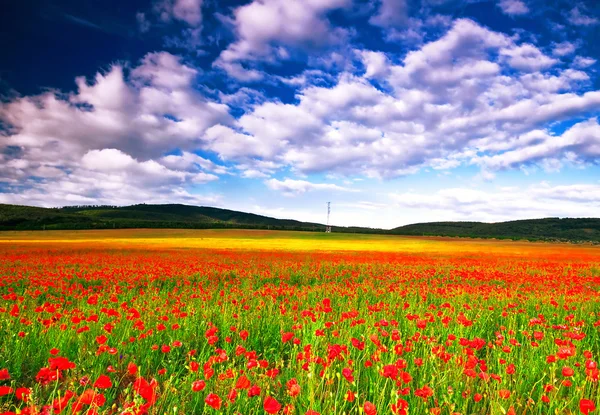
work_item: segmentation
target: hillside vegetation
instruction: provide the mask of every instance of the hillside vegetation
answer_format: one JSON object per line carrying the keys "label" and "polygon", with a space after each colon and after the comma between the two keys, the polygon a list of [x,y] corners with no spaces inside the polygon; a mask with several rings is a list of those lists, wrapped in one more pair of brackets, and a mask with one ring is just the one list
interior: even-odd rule
{"label": "hillside vegetation", "polygon": [[[0,204],[0,230],[63,230],[129,228],[189,228],[193,229],[226,228],[317,231],[325,231],[325,225],[288,219],[280,219],[249,213],[211,207],[201,207],[177,204],[151,205],[144,204],[120,207],[110,206],[75,206],[59,208],[45,208]],[[334,232],[380,233],[384,230],[356,227],[335,227]]]}
{"label": "hillside vegetation", "polygon": [[521,220],[493,223],[471,222],[437,222],[413,224],[392,229],[390,233],[402,235],[437,236],[515,239],[596,242],[600,242],[600,219],[594,218],[546,218],[542,219]]}
{"label": "hillside vegetation", "polygon": [[[280,219],[249,213],[211,207],[203,207],[175,204],[156,205],[144,204],[120,207],[110,206],[74,206],[59,208],[45,208],[0,204],[0,230],[59,230],[133,228],[215,229],[222,228],[314,231],[319,232],[325,231],[325,225],[288,219]],[[333,232],[351,233],[388,234],[415,236],[437,236],[534,240],[584,242],[600,243],[600,218],[547,218],[493,223],[471,222],[437,222],[413,224],[399,227],[389,230],[358,227],[333,227]]]}

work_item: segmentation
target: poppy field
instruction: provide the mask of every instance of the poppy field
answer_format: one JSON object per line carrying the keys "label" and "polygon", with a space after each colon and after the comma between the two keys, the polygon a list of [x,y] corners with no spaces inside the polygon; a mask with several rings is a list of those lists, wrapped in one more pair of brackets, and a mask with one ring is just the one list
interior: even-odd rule
{"label": "poppy field", "polygon": [[600,247],[539,243],[243,231],[139,231],[0,233],[0,414],[299,414],[304,415],[361,414],[600,414],[599,382],[600,340]]}

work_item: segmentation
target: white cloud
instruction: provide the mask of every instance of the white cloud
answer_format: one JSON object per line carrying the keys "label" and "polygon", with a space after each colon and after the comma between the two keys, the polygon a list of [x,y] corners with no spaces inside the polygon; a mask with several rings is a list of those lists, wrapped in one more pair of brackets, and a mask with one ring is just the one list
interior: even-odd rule
{"label": "white cloud", "polygon": [[408,6],[406,0],[379,0],[377,13],[368,20],[370,24],[386,28],[393,27],[398,27],[407,23],[408,13]]}
{"label": "white cloud", "polygon": [[[426,167],[447,170],[509,149],[501,144],[553,122],[584,114],[597,106],[600,99],[600,92],[590,91],[581,95],[571,92],[590,79],[584,71],[570,69],[554,69],[552,74],[542,71],[559,61],[545,55],[532,43],[519,44],[514,39],[483,27],[470,20],[460,18],[444,36],[406,54],[400,65],[395,63],[393,57],[380,51],[356,50],[355,55],[365,69],[362,78],[348,72],[341,72],[335,85],[311,85],[300,81],[295,104],[267,102],[254,106],[231,127],[213,127],[209,135],[214,138],[209,147],[226,158],[244,162],[247,157],[257,157],[290,167],[297,174],[320,172],[338,173],[344,175],[360,174],[370,177],[393,177],[413,174]],[[387,87],[383,90],[376,88],[365,78],[376,79]],[[504,74],[517,67],[527,72],[510,77]],[[592,147],[577,147],[589,157]],[[549,167],[551,161],[539,161]]]}
{"label": "white cloud", "polygon": [[199,27],[202,23],[202,12],[203,0],[161,0],[155,4],[155,10],[163,21],[177,20],[185,22],[190,26]]}
{"label": "white cloud", "polygon": [[132,70],[131,73],[133,79],[145,85],[150,85],[159,88],[165,88],[169,90],[175,90],[188,88],[198,73],[196,69],[182,64],[179,57],[173,55],[166,52],[160,52],[156,53],[150,53],[143,58],[140,65]]}
{"label": "white cloud", "polygon": [[132,157],[116,149],[104,149],[102,150],[91,150],[84,155],[82,159],[82,164],[89,169],[101,171],[119,171],[127,168],[135,164],[136,162]]}
{"label": "white cloud", "polygon": [[83,78],[76,78],[78,90],[68,95],[51,92],[46,92],[38,96],[17,98],[7,103],[0,104],[0,118],[12,127],[10,135],[0,139],[7,145],[25,147],[29,153],[36,152],[50,160],[81,156],[87,149],[117,148],[135,157],[150,158],[179,147],[184,150],[201,146],[202,137],[208,128],[218,123],[230,123],[232,118],[226,105],[210,101],[192,87],[192,79],[196,71],[180,63],[176,57],[163,52],[147,55],[142,64],[131,71],[131,78],[127,78],[122,66],[115,65],[105,74],[97,74],[92,85]]}
{"label": "white cloud", "polygon": [[587,184],[579,185],[551,186],[543,182],[526,188],[502,188],[490,190],[482,190],[466,188],[449,188],[430,193],[407,192],[390,194],[390,199],[399,207],[419,210],[422,217],[436,217],[440,220],[465,220],[494,222],[499,221],[551,217],[592,217],[597,215],[597,211],[600,207],[600,185]]}
{"label": "white cloud", "polygon": [[523,1],[519,0],[501,0],[498,2],[498,6],[504,14],[511,15],[523,15],[529,13],[529,9]]}
{"label": "white cloud", "polygon": [[335,191],[352,192],[356,190],[332,184],[320,183],[314,183],[303,180],[295,180],[287,178],[283,180],[271,179],[265,181],[265,183],[270,189],[282,192],[285,195],[291,196],[305,193],[309,191]]}
{"label": "white cloud", "polygon": [[[227,123],[231,121],[227,106],[210,101],[191,87],[196,70],[181,63],[179,58],[163,52],[147,55],[137,67],[133,68],[128,77],[123,66],[114,65],[105,74],[98,73],[91,84],[84,78],[76,78],[77,90],[69,95],[51,91],[32,97],[19,97],[0,105],[0,119],[10,127],[7,134],[0,136],[0,148],[15,149],[0,156],[0,177],[11,185],[6,194],[25,184],[31,188],[29,195],[45,191],[55,194],[63,187],[70,192],[68,197],[77,199],[77,191],[84,197],[97,197],[105,201],[109,196],[102,193],[103,186],[122,187],[151,198],[174,193],[163,186],[175,184],[179,197],[187,197],[184,192],[191,186],[216,180],[224,171],[222,167],[195,159],[196,166],[190,165],[188,149],[200,148],[208,143],[203,139],[208,128],[220,122]],[[177,148],[184,152],[182,156],[159,159],[163,154]],[[31,179],[42,176],[42,181]],[[115,194],[115,198],[127,196]]]}
{"label": "white cloud", "polygon": [[362,51],[357,51],[365,67],[365,72],[364,76],[367,78],[376,78],[385,77],[388,75],[390,64],[386,55],[382,52],[378,52],[361,50]]}
{"label": "white cloud", "polygon": [[589,80],[589,76],[584,72],[576,70],[568,69],[562,72],[559,76],[547,74],[543,74],[538,72],[534,73],[528,73],[521,76],[520,79],[524,86],[533,91],[546,92],[550,93],[569,89],[577,82]]}
{"label": "white cloud", "polygon": [[564,56],[572,54],[578,47],[578,45],[574,43],[568,41],[564,41],[566,42],[556,43],[553,46],[552,54],[556,56]]}
{"label": "white cloud", "polygon": [[491,156],[486,156],[476,159],[475,162],[491,169],[498,169],[514,167],[533,162],[553,163],[555,167],[558,160],[566,157],[570,154],[575,154],[584,159],[600,159],[600,126],[597,119],[593,118],[576,124],[559,136],[552,136],[546,132],[540,131],[529,141],[526,136],[524,142],[515,142],[515,148],[505,152]]}
{"label": "white cloud", "polygon": [[249,157],[262,157],[266,158],[273,157],[277,148],[282,146],[284,143],[275,141],[271,143],[265,142],[252,135],[248,134],[240,133],[231,128],[220,125],[215,125],[206,131],[205,137],[208,142],[207,148],[219,154],[223,159],[234,159],[243,160]]}
{"label": "white cloud", "polygon": [[289,56],[289,48],[312,49],[339,43],[346,35],[346,30],[332,27],[327,17],[328,12],[350,5],[350,0],[255,0],[250,3],[236,8],[230,21],[237,39],[223,51],[213,65],[224,70],[231,76],[242,81],[253,81],[261,79],[265,74],[256,69],[244,67],[244,62],[246,64],[258,61],[274,62],[278,60],[286,60]]}
{"label": "white cloud", "polygon": [[538,48],[531,44],[525,44],[515,47],[507,48],[500,50],[501,54],[508,57],[508,61],[511,66],[517,69],[525,71],[537,71],[551,67],[558,62],[558,61],[543,54]]}
{"label": "white cloud", "polygon": [[[19,182],[0,195],[0,202],[47,206],[60,206],[74,204],[115,204],[122,205],[140,203],[218,203],[221,197],[217,195],[193,195],[187,188],[190,184],[199,185],[219,179],[215,175],[198,171],[186,171],[170,169],[153,160],[139,161],[117,149],[104,149],[102,150],[91,150],[84,154],[80,162],[71,164],[68,170],[58,169],[51,173],[47,166],[40,167],[24,166],[26,174],[19,176]],[[41,174],[45,177],[42,181],[31,178]]]}
{"label": "white cloud", "polygon": [[159,161],[161,164],[171,168],[182,169],[189,171],[198,170],[202,169],[217,174],[227,174],[228,170],[227,167],[214,163],[210,160],[193,153],[184,151],[179,155],[170,155],[162,157]]}
{"label": "white cloud", "polygon": [[567,20],[572,24],[578,26],[586,26],[595,25],[600,22],[598,18],[592,17],[585,14],[586,10],[583,4],[578,4],[572,9],[570,11],[567,16]]}
{"label": "white cloud", "polygon": [[122,152],[116,149],[105,149],[101,150],[89,150],[82,158],[79,167],[96,172],[129,176],[127,182],[142,182],[146,184],[155,185],[166,183],[185,183],[189,181],[196,183],[203,183],[211,181],[218,180],[217,176],[199,171],[191,171],[173,170],[166,167],[158,162],[153,160],[149,160],[141,162]]}
{"label": "white cloud", "polygon": [[[45,177],[48,190],[53,183],[79,183],[78,175],[134,188],[141,186],[141,177],[163,175],[184,192],[224,174],[253,179],[272,177],[281,170],[300,179],[312,173],[334,174],[340,177],[390,178],[411,175],[425,169],[439,174],[474,163],[482,168],[479,178],[489,179],[501,169],[537,167],[553,172],[567,165],[584,165],[598,160],[597,119],[577,124],[559,136],[550,132],[560,121],[589,118],[600,105],[600,91],[590,90],[593,58],[575,58],[572,69],[545,55],[537,46],[486,28],[469,19],[458,19],[444,35],[404,54],[367,50],[350,50],[343,66],[333,66],[336,76],[321,69],[310,68],[296,76],[276,80],[295,88],[295,100],[285,103],[249,87],[230,94],[198,87],[199,70],[166,52],[148,54],[137,66],[115,65],[92,80],[77,78],[75,92],[49,91],[34,97],[16,97],[0,104],[0,120],[10,128],[0,138],[0,177],[13,188],[36,177]],[[268,26],[263,37],[253,37],[247,54],[232,63],[268,60],[286,42],[302,48],[304,32],[274,40]],[[237,24],[245,28],[248,11],[285,13],[297,6],[267,0],[250,3],[242,14],[237,8],[233,16],[243,16]],[[316,189],[311,181],[291,179],[267,182],[289,195]],[[345,6],[345,1],[309,4],[313,17],[329,27],[328,11]],[[250,39],[239,34],[233,45]],[[127,174],[109,180],[120,170]],[[261,29],[250,24],[248,33]],[[86,190],[81,197],[99,193]],[[235,108],[237,119],[229,113]]]}
{"label": "white cloud", "polygon": [[265,178],[269,177],[268,174],[267,174],[255,169],[247,169],[249,170],[244,170],[241,175],[242,177],[250,179],[259,178]]}
{"label": "white cloud", "polygon": [[576,67],[581,68],[586,68],[590,66],[595,64],[598,60],[588,57],[577,56],[572,64]]}

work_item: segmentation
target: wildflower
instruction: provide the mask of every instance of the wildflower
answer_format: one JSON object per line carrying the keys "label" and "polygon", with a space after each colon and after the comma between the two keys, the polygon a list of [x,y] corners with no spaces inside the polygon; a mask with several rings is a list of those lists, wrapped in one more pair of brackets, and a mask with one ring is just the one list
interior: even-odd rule
{"label": "wildflower", "polygon": [[366,401],[363,407],[365,415],[375,415],[378,413],[374,404],[368,401]]}
{"label": "wildflower", "polygon": [[217,395],[213,393],[211,393],[205,398],[205,403],[214,409],[219,410],[221,407],[221,398]]}
{"label": "wildflower", "polygon": [[106,389],[112,387],[112,383],[110,378],[106,375],[101,375],[96,381],[93,386],[100,389]]}
{"label": "wildflower", "polygon": [[192,383],[192,391],[197,392],[201,391],[205,388],[206,384],[205,381],[201,380],[197,380]]}
{"label": "wildflower", "polygon": [[587,415],[591,412],[595,411],[596,407],[595,403],[591,400],[587,399],[581,399],[579,403],[579,407],[580,411],[583,415]]}
{"label": "wildflower", "polygon": [[274,398],[270,396],[267,396],[264,401],[263,406],[264,410],[269,414],[276,414],[281,408],[281,404]]}

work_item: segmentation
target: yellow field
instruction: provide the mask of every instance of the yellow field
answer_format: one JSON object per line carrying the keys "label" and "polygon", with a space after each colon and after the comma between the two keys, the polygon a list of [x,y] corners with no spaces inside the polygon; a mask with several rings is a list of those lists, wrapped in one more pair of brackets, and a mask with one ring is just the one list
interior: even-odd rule
{"label": "yellow field", "polygon": [[0,232],[0,244],[18,245],[23,244],[44,246],[62,244],[81,244],[88,247],[98,245],[105,247],[142,248],[206,248],[215,249],[297,251],[361,251],[451,254],[496,254],[504,256],[555,257],[600,257],[600,247],[595,246],[551,243],[454,238],[351,234],[250,230],[193,230],[133,229],[127,230],[46,231]]}

